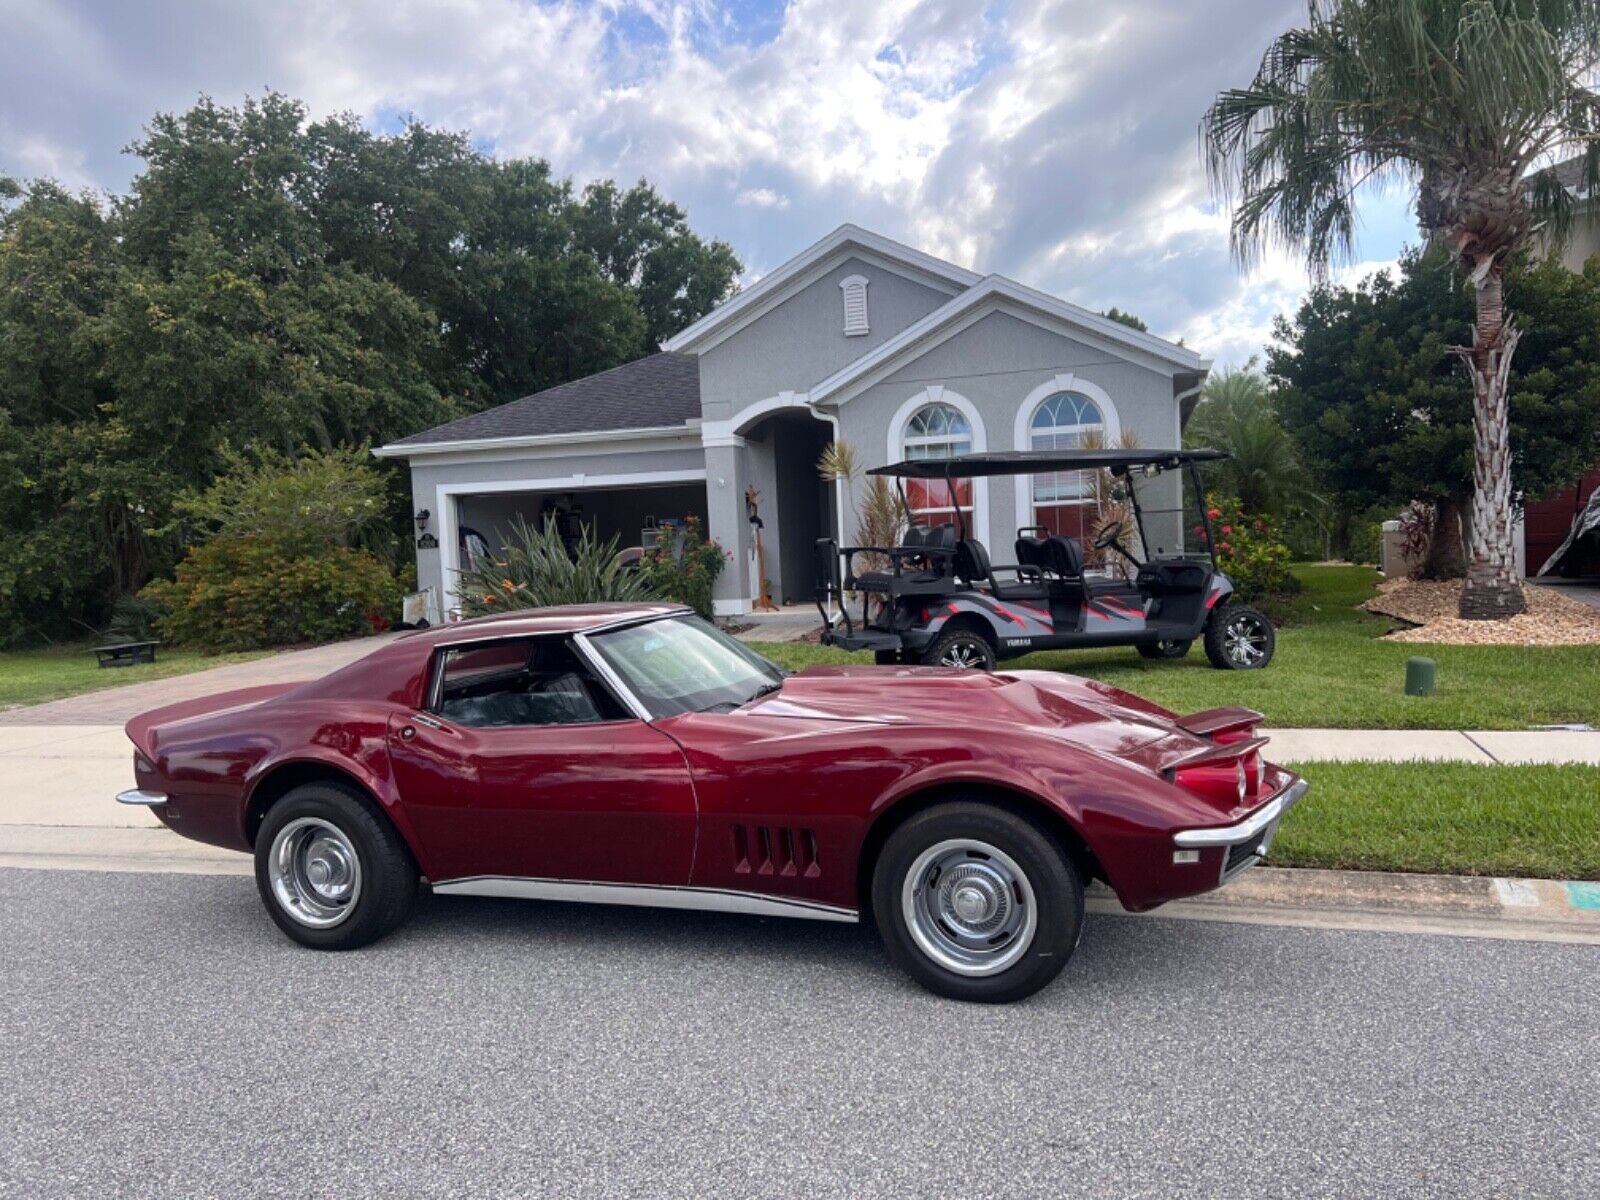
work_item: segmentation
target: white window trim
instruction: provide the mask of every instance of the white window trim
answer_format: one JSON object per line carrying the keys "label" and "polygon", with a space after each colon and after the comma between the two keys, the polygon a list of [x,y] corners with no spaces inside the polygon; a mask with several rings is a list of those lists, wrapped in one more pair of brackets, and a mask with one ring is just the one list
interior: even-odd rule
{"label": "white window trim", "polygon": [[[855,337],[869,335],[870,329],[867,296],[869,281],[866,277],[859,274],[853,274],[840,281],[844,310],[843,334],[847,337]],[[852,303],[859,300],[859,321],[852,320]]]}
{"label": "white window trim", "polygon": [[[903,401],[889,422],[886,463],[895,463],[904,459],[903,446],[905,430],[915,412],[924,405],[934,403],[948,404],[962,413],[971,428],[972,453],[981,453],[988,449],[985,426],[976,406],[965,397],[941,385],[930,385]],[[988,477],[979,477],[973,480],[973,504],[966,514],[970,524],[969,535],[984,541],[986,545],[993,544],[989,526]]]}
{"label": "white window trim", "polygon": [[[1035,387],[1023,400],[1017,412],[1013,433],[1013,449],[1031,450],[1031,425],[1033,417],[1044,401],[1061,392],[1076,392],[1092,400],[1100,410],[1103,418],[1104,436],[1108,446],[1114,447],[1120,442],[1122,426],[1119,414],[1109,395],[1097,385],[1070,372],[1059,374]],[[1018,475],[1015,480],[1015,511],[1019,526],[1037,524],[1033,501],[1033,475]]]}

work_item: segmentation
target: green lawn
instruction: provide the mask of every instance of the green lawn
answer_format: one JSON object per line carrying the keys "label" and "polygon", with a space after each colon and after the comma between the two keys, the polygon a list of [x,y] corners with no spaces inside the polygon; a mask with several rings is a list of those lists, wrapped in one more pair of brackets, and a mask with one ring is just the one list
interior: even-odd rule
{"label": "green lawn", "polygon": [[1272,865],[1461,874],[1486,874],[1575,879],[1600,879],[1600,768],[1577,765],[1499,766],[1456,763],[1317,763],[1293,767],[1312,783],[1311,791],[1283,822],[1270,854]]}
{"label": "green lawn", "polygon": [[0,709],[20,705],[28,705],[109,687],[185,674],[215,666],[262,657],[265,652],[206,655],[194,651],[158,648],[156,663],[109,669],[99,669],[91,642],[36,650],[0,652]]}
{"label": "green lawn", "polygon": [[[1529,725],[1584,721],[1600,725],[1600,646],[1553,648],[1430,646],[1384,642],[1380,637],[1395,625],[1355,607],[1374,592],[1378,576],[1368,567],[1301,565],[1295,570],[1306,585],[1291,607],[1294,625],[1279,630],[1276,659],[1262,671],[1226,672],[1210,668],[1198,644],[1187,658],[1174,662],[1146,662],[1132,648],[1039,652],[1006,665],[1066,671],[1111,683],[1182,713],[1227,704],[1241,704],[1264,712],[1269,722],[1282,726],[1354,728],[1522,728]],[[791,669],[820,662],[872,661],[869,657],[806,644],[760,644],[756,648]],[[1412,655],[1425,655],[1437,661],[1437,694],[1428,698],[1407,697],[1403,691],[1405,660]]]}

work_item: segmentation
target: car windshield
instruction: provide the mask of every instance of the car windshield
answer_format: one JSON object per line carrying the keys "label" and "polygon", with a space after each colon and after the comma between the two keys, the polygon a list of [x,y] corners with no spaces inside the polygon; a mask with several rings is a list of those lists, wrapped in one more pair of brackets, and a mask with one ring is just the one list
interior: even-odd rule
{"label": "car windshield", "polygon": [[598,633],[590,639],[599,653],[656,719],[689,712],[730,711],[780,687],[786,672],[698,617],[677,616]]}

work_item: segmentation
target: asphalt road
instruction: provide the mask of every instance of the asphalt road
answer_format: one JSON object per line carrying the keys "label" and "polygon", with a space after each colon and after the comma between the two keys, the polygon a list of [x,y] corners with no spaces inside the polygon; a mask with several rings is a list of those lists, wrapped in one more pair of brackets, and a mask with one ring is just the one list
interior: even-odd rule
{"label": "asphalt road", "polygon": [[1600,947],[1091,916],[1077,957],[1054,987],[1024,1005],[992,1010],[937,1000],[900,978],[862,929],[775,920],[452,898],[428,899],[404,931],[363,953],[328,956],[294,948],[268,923],[246,878],[0,870],[0,1196],[386,1195],[669,1196],[1592,1196],[1600,1194]]}

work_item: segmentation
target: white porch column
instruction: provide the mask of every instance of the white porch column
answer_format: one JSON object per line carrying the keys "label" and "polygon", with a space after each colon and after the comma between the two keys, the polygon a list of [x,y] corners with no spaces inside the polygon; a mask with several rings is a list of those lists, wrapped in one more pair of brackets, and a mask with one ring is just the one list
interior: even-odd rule
{"label": "white porch column", "polygon": [[743,495],[747,483],[742,438],[736,444],[718,444],[705,446],[707,480],[708,532],[731,556],[714,585],[713,601],[715,613],[720,616],[740,615],[749,611],[751,594],[748,561],[750,550],[750,532],[745,513]]}

